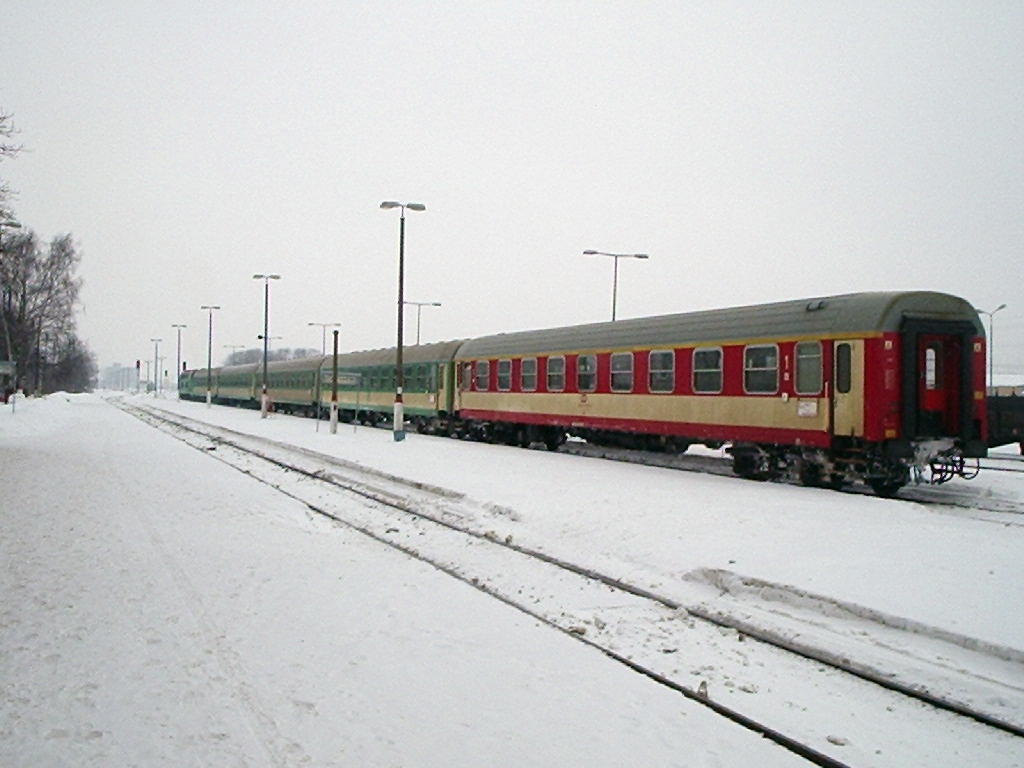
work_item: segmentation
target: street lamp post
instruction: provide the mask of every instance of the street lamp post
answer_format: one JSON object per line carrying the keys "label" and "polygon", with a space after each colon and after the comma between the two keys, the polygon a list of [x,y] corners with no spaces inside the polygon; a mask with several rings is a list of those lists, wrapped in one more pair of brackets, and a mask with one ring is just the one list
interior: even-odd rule
{"label": "street lamp post", "polygon": [[208,340],[208,360],[206,388],[206,398],[207,408],[211,407],[212,399],[212,390],[211,392],[212,378],[212,315],[213,311],[222,308],[218,305],[202,305],[201,309],[209,311]]}
{"label": "street lamp post", "polygon": [[429,306],[438,307],[442,306],[440,302],[428,302],[408,301],[404,301],[404,304],[416,306],[417,308],[417,328],[416,341],[417,347],[420,343],[421,311],[424,306]]}
{"label": "street lamp post", "polygon": [[326,330],[328,327],[335,328],[341,328],[341,323],[326,323],[308,322],[307,325],[311,327],[315,326],[317,327],[321,327],[322,331],[322,356],[326,356]]}
{"label": "street lamp post", "polygon": [[160,338],[151,338],[151,340],[154,344],[154,398],[159,396],[160,383],[159,366],[159,343],[163,340]]}
{"label": "street lamp post", "polygon": [[339,330],[332,330],[333,338],[333,354],[332,377],[332,390],[330,410],[330,430],[331,434],[336,434],[337,430],[338,414],[338,342]]}
{"label": "street lamp post", "polygon": [[187,328],[187,324],[172,324],[171,327],[177,329],[177,347],[176,370],[176,388],[180,390],[181,355],[181,332],[183,328]]}
{"label": "street lamp post", "polygon": [[987,348],[989,363],[989,389],[994,388],[994,331],[993,318],[996,313],[1006,308],[1007,304],[1003,303],[991,311],[976,309],[979,314],[988,315],[989,321],[988,350]]}
{"label": "street lamp post", "polygon": [[631,254],[624,254],[610,253],[593,250],[584,250],[583,255],[599,255],[612,257],[614,261],[613,276],[612,315],[612,321],[616,321],[617,287],[618,260],[621,258],[648,259],[648,254],[641,253]]}
{"label": "street lamp post", "polygon": [[404,297],[404,243],[405,213],[406,209],[414,211],[425,211],[425,205],[420,203],[401,203],[393,201],[385,201],[380,204],[381,209],[401,208],[400,225],[398,291],[397,309],[398,313],[397,324],[396,377],[396,390],[393,417],[393,435],[396,442],[404,440],[405,436],[404,429],[403,395],[404,383],[403,350],[403,319]]}
{"label": "street lamp post", "polygon": [[[326,331],[327,327],[338,328],[342,327],[340,323],[326,323],[308,322],[307,325],[311,327],[320,326],[322,330],[322,346],[321,351],[322,357],[326,357]],[[317,400],[317,430],[319,427],[319,422],[321,413],[322,387],[321,383],[321,393],[318,393]],[[337,350],[336,346],[338,331],[333,331],[335,340],[335,358],[337,354]],[[332,421],[332,433],[336,432],[336,423]],[[332,418],[336,418],[335,417],[332,410]]]}
{"label": "street lamp post", "polygon": [[252,279],[262,279],[265,284],[264,318],[263,349],[262,374],[261,418],[267,418],[270,404],[269,400],[267,376],[267,360],[269,339],[268,334],[269,310],[269,280],[280,280],[280,275],[274,274],[254,274]]}

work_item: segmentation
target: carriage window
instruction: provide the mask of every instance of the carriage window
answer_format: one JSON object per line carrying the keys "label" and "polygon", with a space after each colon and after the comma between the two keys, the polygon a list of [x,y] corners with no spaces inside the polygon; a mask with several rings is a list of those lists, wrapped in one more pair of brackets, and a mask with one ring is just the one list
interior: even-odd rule
{"label": "carriage window", "polygon": [[718,393],[722,391],[722,350],[718,348],[706,348],[704,349],[695,349],[693,355],[693,390],[698,393]]}
{"label": "carriage window", "polygon": [[852,348],[850,344],[846,343],[837,344],[836,351],[836,392],[844,394],[851,392],[852,376]]}
{"label": "carriage window", "polygon": [[939,359],[939,344],[932,344],[927,347],[925,351],[925,386],[927,390],[934,390],[941,389],[940,383],[941,377]]}
{"label": "carriage window", "polygon": [[497,370],[497,386],[500,391],[509,391],[511,388],[512,374],[512,364],[511,360],[499,360]]}
{"label": "carriage window", "polygon": [[578,391],[583,392],[592,392],[596,390],[597,374],[597,359],[595,355],[579,355],[577,359],[577,379]]}
{"label": "carriage window", "polygon": [[630,392],[633,388],[633,353],[617,353],[611,355],[611,390],[614,392]]}
{"label": "carriage window", "polygon": [[489,384],[489,361],[476,361],[476,387],[477,391],[487,391]]}
{"label": "carriage window", "polygon": [[822,381],[822,350],[821,343],[816,341],[797,343],[795,348],[796,364],[796,378],[795,387],[797,394],[817,394],[821,391]]}
{"label": "carriage window", "polygon": [[473,367],[472,363],[465,363],[462,367],[462,372],[461,379],[459,383],[462,390],[467,391],[471,389]]}
{"label": "carriage window", "polygon": [[670,351],[651,351],[649,358],[649,391],[654,392],[668,393],[674,391],[674,353]]}
{"label": "carriage window", "polygon": [[778,388],[778,349],[776,345],[758,345],[745,348],[744,357],[744,383],[745,391],[749,393],[775,393]]}
{"label": "carriage window", "polygon": [[524,391],[535,391],[537,380],[537,362],[536,358],[526,358],[521,361],[521,374],[520,378],[521,388]]}
{"label": "carriage window", "polygon": [[548,359],[547,364],[547,391],[564,391],[565,357],[553,357]]}

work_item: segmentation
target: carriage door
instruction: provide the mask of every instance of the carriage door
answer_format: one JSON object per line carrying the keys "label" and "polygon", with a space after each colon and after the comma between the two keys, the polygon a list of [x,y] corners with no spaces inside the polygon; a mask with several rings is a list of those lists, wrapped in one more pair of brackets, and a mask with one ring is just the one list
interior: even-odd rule
{"label": "carriage door", "polygon": [[961,339],[957,335],[923,333],[918,336],[917,355],[917,389],[919,410],[917,422],[917,436],[926,437],[957,436],[959,432],[960,380],[962,345]]}
{"label": "carriage door", "polygon": [[832,414],[832,434],[837,437],[862,436],[864,407],[863,340],[840,340],[833,343],[832,398],[831,402]]}

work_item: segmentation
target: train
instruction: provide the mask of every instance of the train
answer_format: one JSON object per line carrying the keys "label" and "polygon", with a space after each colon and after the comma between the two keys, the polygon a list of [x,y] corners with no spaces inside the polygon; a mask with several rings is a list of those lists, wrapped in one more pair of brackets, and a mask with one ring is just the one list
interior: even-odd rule
{"label": "train", "polygon": [[[972,475],[968,460],[987,456],[985,332],[975,309],[962,298],[936,291],[867,292],[492,335],[403,348],[404,418],[418,432],[523,446],[541,444],[554,451],[570,437],[606,446],[680,452],[695,444],[726,448],[737,476],[758,480],[793,477],[805,485],[837,488],[863,482],[881,496],[891,496],[928,468],[933,482]],[[342,353],[337,362],[337,406],[341,420],[375,424],[391,419],[397,371],[394,348]],[[332,354],[267,364],[269,393],[276,411],[315,416],[329,409],[335,373]],[[184,371],[178,381],[181,399],[205,400],[209,388],[213,402],[258,408],[263,366],[251,364]]]}

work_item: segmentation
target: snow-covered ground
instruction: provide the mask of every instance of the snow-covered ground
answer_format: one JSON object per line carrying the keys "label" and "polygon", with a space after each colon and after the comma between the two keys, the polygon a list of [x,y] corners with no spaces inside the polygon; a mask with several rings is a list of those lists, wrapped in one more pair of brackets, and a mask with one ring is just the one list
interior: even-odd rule
{"label": "snow-covered ground", "polygon": [[[57,396],[0,408],[0,554],[4,559],[0,621],[0,763],[7,765],[679,765],[800,765],[804,761],[453,579],[359,534],[311,517],[303,506],[156,431],[93,396]],[[811,622],[833,639],[866,637],[926,664],[945,653],[951,666],[992,666],[1010,691],[1024,689],[1024,578],[1024,475],[986,471],[970,486],[976,499],[998,499],[1009,512],[890,500],[420,436],[395,444],[387,431],[341,425],[336,436],[312,421],[165,399],[137,398],[151,405],[459,492],[481,504],[495,533],[714,611],[722,611],[811,637]],[[1024,764],[1023,740],[1004,737],[994,766]],[[943,764],[962,765],[978,746],[966,743]],[[851,744],[850,755],[871,755],[870,744]]]}

